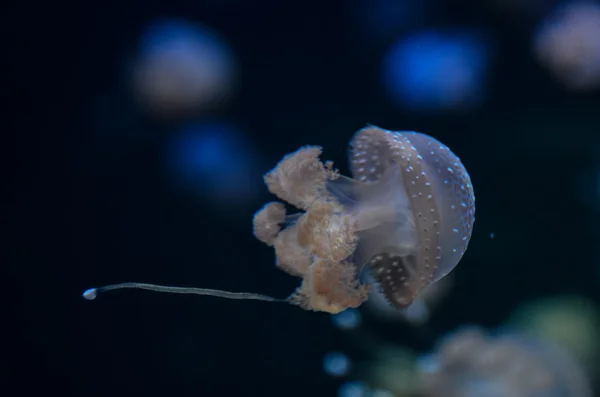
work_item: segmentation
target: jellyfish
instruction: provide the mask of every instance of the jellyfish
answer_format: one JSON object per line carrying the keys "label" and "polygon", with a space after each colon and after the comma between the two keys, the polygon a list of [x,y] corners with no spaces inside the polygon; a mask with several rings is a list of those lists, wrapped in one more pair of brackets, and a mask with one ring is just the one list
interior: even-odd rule
{"label": "jellyfish", "polygon": [[[138,288],[164,292],[207,295],[233,299],[254,299],[289,303],[305,309],[335,314],[361,305],[368,298],[371,284],[376,284],[389,303],[399,309],[407,308],[426,287],[442,278],[455,268],[467,249],[474,224],[475,200],[469,175],[458,157],[447,147],[432,137],[416,132],[393,132],[374,126],[367,126],[356,133],[350,143],[350,166],[353,178],[341,175],[330,161],[321,162],[322,149],[317,146],[307,146],[287,155],[263,178],[269,191],[282,200],[268,203],[254,215],[252,232],[258,240],[274,248],[277,268],[301,279],[300,286],[285,300],[258,294],[229,292],[209,289],[174,287],[140,283],[125,283],[90,289],[82,295],[87,299],[94,299],[99,292],[124,288]],[[360,282],[363,271],[370,274],[372,283]],[[300,212],[288,214],[284,202],[295,207]]]}
{"label": "jellyfish", "polygon": [[580,365],[563,351],[555,346],[536,339],[508,333],[495,336],[490,336],[476,326],[462,329],[445,339],[431,356],[421,360],[419,375],[423,395],[429,397],[450,397],[454,396],[471,397],[591,397],[591,389]]}

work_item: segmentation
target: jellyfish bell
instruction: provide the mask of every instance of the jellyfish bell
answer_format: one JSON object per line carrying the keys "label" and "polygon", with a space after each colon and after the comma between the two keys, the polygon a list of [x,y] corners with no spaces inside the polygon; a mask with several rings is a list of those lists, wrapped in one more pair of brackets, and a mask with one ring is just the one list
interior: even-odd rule
{"label": "jellyfish bell", "polygon": [[[301,285],[289,298],[280,300],[256,294],[236,293],[203,289],[154,286],[156,291],[209,295],[237,299],[255,299],[287,302],[308,310],[336,313],[360,306],[369,297],[370,285],[360,281],[361,272],[368,271],[389,303],[396,308],[407,308],[426,287],[444,277],[458,264],[468,246],[474,222],[475,201],[469,175],[456,155],[434,138],[415,132],[393,132],[369,125],[357,132],[351,142],[350,150],[352,178],[341,176],[331,162],[320,162],[321,147],[307,146],[285,157],[263,178],[269,190],[281,200],[298,208],[300,213],[287,214],[283,203],[271,202],[256,213],[253,224],[255,237],[275,250],[276,262],[279,269],[302,279]],[[148,284],[125,283],[86,291],[85,297],[95,297],[99,291],[122,288],[154,289]]]}
{"label": "jellyfish bell", "polygon": [[468,173],[456,155],[434,138],[415,132],[393,132],[374,127],[366,127],[358,132],[351,141],[351,170],[355,179],[339,178],[328,183],[329,191],[354,214],[357,224],[358,245],[354,253],[353,261],[359,268],[368,267],[388,301],[394,305],[403,308],[409,306],[424,288],[448,274],[459,262],[467,248],[473,228],[475,207],[473,190]]}

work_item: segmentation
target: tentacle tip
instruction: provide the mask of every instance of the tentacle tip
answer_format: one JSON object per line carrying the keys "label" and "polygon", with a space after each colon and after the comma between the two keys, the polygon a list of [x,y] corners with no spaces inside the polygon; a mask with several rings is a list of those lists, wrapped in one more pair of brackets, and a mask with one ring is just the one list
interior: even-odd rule
{"label": "tentacle tip", "polygon": [[87,290],[82,294],[83,298],[84,298],[88,300],[93,300],[95,299],[97,295],[97,291],[96,288],[92,288]]}

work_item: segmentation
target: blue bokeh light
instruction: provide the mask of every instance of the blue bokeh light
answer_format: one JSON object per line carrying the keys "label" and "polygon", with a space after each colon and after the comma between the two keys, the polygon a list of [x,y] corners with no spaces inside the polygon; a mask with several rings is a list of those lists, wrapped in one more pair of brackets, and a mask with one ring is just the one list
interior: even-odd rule
{"label": "blue bokeh light", "polygon": [[329,353],[324,357],[323,364],[325,372],[329,375],[337,377],[346,375],[350,369],[351,364],[349,358],[345,354],[337,352]]}
{"label": "blue bokeh light", "polygon": [[482,34],[468,30],[448,29],[450,30],[429,30],[405,37],[392,45],[383,61],[383,82],[392,101],[401,106],[414,110],[437,110],[473,108],[482,102],[490,52],[488,46],[488,41]]}
{"label": "blue bokeh light", "polygon": [[357,309],[348,309],[340,313],[333,315],[332,316],[333,323],[340,329],[348,330],[353,329],[360,325],[362,318],[360,311]]}
{"label": "blue bokeh light", "polygon": [[194,123],[185,127],[174,136],[167,153],[168,161],[174,179],[181,188],[198,193],[206,198],[229,205],[236,202],[242,204],[251,199],[256,192],[256,186],[262,186],[258,162],[258,155],[242,130],[228,123],[215,121]]}

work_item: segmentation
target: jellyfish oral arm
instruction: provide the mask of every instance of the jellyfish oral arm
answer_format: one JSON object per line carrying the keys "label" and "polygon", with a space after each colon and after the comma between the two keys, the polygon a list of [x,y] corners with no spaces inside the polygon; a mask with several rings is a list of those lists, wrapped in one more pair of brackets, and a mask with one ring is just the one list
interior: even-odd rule
{"label": "jellyfish oral arm", "polygon": [[228,299],[249,300],[257,300],[275,302],[288,302],[287,300],[274,298],[269,296],[251,293],[238,293],[226,291],[210,289],[187,287],[182,287],[164,286],[144,283],[126,282],[128,283],[115,284],[86,290],[82,295],[86,300],[94,300],[98,293],[105,292],[112,290],[123,289],[141,289],[169,293],[211,296]]}

